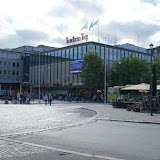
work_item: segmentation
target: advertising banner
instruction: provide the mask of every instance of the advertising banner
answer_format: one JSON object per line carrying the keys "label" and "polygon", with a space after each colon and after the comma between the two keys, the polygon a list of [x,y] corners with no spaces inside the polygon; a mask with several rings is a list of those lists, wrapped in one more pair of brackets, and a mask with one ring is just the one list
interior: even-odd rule
{"label": "advertising banner", "polygon": [[79,73],[81,69],[83,66],[82,62],[84,61],[81,59],[77,60],[74,60],[70,62],[70,72],[73,73]]}

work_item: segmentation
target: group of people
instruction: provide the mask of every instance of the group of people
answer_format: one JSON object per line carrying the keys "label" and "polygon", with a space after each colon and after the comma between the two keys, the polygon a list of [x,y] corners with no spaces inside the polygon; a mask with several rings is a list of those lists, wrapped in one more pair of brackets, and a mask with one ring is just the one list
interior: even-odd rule
{"label": "group of people", "polygon": [[47,94],[49,95],[45,94],[44,96],[44,100],[46,105],[47,105],[47,101],[51,106],[52,100],[53,98],[51,93]]}
{"label": "group of people", "polygon": [[29,104],[27,103],[30,103],[31,97],[29,93],[27,92],[22,92],[24,93],[20,92],[22,93],[18,92],[15,98],[16,99],[18,103],[22,104],[23,102],[23,104],[25,103]]}

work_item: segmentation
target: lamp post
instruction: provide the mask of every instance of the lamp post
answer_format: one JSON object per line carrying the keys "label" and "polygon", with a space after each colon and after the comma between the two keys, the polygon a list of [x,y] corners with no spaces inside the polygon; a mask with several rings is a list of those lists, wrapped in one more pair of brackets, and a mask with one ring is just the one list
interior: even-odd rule
{"label": "lamp post", "polygon": [[119,61],[119,98],[121,98],[120,89],[121,84],[120,79],[120,69],[121,61]]}
{"label": "lamp post", "polygon": [[153,92],[152,94],[153,90],[153,86],[152,81],[153,81],[152,68],[153,68],[152,63],[152,55],[153,45],[151,42],[150,46],[151,54],[151,59],[150,66],[151,64],[150,78],[150,115],[153,116],[152,103],[153,103],[152,99],[153,95],[152,96]]}
{"label": "lamp post", "polygon": [[105,57],[104,55],[105,59],[104,57],[105,68],[104,79],[104,103],[106,106],[106,53],[105,55],[106,49],[106,36],[105,39],[104,51]]}
{"label": "lamp post", "polygon": [[39,53],[39,104],[40,102],[40,51]]}

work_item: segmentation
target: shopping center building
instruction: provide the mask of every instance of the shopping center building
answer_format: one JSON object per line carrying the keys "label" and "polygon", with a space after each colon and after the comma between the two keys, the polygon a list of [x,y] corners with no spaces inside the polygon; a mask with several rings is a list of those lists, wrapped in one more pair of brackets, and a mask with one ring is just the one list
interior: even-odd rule
{"label": "shopping center building", "polygon": [[[100,55],[102,59],[106,60],[107,67],[110,69],[113,65],[115,61],[119,61],[122,57],[126,57],[131,55],[140,58],[149,62],[151,61],[151,50],[143,48],[129,44],[119,45],[109,45],[101,43],[95,42],[89,41],[91,42],[80,43],[68,45],[64,47],[59,48],[40,45],[36,47],[28,46],[24,46],[10,50],[0,50],[0,90],[8,90],[8,87],[13,88],[9,90],[14,90],[14,85],[19,87],[20,83],[22,88],[24,82],[28,82],[27,86],[31,86],[34,89],[38,89],[39,87],[42,89],[51,89],[56,90],[60,88],[63,89],[63,85],[68,81],[72,82],[72,85],[76,87],[80,86],[84,86],[82,78],[79,75],[80,69],[82,66],[82,59],[87,51],[96,51]],[[154,56],[159,55],[160,51],[160,47],[156,47],[152,50],[154,50]]]}

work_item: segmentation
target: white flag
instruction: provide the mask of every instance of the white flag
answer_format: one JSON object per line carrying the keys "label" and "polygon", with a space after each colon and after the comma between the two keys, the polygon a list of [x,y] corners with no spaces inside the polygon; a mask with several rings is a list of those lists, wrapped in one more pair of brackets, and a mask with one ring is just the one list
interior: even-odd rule
{"label": "white flag", "polygon": [[99,18],[93,25],[92,28],[95,24],[96,26],[99,22]]}
{"label": "white flag", "polygon": [[93,27],[93,20],[90,25],[89,30]]}
{"label": "white flag", "polygon": [[83,29],[87,29],[88,25],[88,22],[82,27],[81,32]]}

